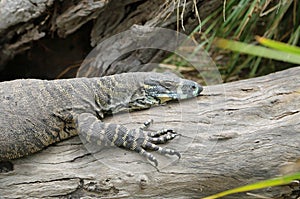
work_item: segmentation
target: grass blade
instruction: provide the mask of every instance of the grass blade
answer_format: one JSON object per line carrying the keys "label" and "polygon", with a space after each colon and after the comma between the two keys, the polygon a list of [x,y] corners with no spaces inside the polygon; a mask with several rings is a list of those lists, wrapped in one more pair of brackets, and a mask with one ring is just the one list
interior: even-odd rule
{"label": "grass blade", "polygon": [[300,179],[300,172],[296,173],[294,173],[294,174],[276,178],[271,179],[262,181],[248,185],[236,188],[219,193],[214,195],[203,198],[201,199],[214,199],[222,197],[228,195],[236,193],[244,192],[254,190],[275,186],[283,185],[291,183],[293,180],[297,180]]}
{"label": "grass blade", "polygon": [[286,62],[297,64],[300,64],[300,55],[298,55],[291,53],[283,52],[276,50],[271,49],[264,47],[247,44],[240,42],[218,38],[215,41],[215,45],[218,47],[225,49],[229,49],[229,50],[252,55],[276,60]]}
{"label": "grass blade", "polygon": [[261,44],[267,47],[268,47],[279,50],[282,52],[286,52],[295,54],[300,55],[300,48],[295,46],[294,46],[284,43],[272,40],[262,37],[256,36],[255,39]]}

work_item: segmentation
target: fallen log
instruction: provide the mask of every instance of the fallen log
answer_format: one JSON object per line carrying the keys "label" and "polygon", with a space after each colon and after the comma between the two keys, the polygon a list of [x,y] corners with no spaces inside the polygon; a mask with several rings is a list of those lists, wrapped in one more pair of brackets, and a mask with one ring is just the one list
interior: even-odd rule
{"label": "fallen log", "polygon": [[[195,99],[171,104],[142,111],[116,115],[104,120],[126,125],[131,128],[137,127],[150,118],[155,119],[151,130],[158,130],[162,128],[172,128],[182,135],[166,145],[180,151],[182,158],[178,160],[172,157],[162,157],[153,152],[160,162],[157,169],[139,155],[133,152],[111,148],[92,155],[81,143],[81,139],[76,137],[49,147],[41,152],[28,157],[12,161],[13,165],[13,171],[0,174],[0,193],[3,198],[50,197],[73,198],[85,197],[126,198],[198,198],[239,186],[280,175],[280,167],[295,160],[300,157],[300,66],[283,71],[261,77],[218,85],[204,87],[203,95]],[[271,197],[277,195],[291,194],[292,190],[285,186],[261,191],[260,194]],[[234,195],[229,198],[240,198],[242,195]],[[242,194],[243,198],[252,197]]]}

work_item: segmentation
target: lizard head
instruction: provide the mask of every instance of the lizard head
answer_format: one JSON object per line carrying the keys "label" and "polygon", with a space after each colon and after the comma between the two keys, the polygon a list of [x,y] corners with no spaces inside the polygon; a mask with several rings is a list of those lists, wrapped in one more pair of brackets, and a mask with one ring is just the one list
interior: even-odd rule
{"label": "lizard head", "polygon": [[133,98],[130,104],[133,109],[139,109],[148,108],[154,105],[164,104],[164,103],[169,101],[186,99],[195,97],[199,95],[203,89],[202,86],[195,82],[190,80],[184,79],[178,77],[173,74],[167,73],[147,73],[149,74],[144,76],[142,84],[142,92],[139,93],[139,96]]}

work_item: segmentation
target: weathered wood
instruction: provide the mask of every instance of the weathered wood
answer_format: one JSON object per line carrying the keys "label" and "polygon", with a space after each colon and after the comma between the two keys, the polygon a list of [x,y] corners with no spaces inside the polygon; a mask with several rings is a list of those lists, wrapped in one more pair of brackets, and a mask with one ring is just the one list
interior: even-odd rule
{"label": "weathered wood", "polygon": [[[13,67],[8,62],[15,58],[16,60],[21,59],[15,66],[26,65],[32,67],[48,69],[47,74],[40,74],[44,78],[55,78],[66,68],[70,66],[80,66],[79,62],[90,52],[91,48],[106,39],[116,34],[127,30],[134,25],[157,27],[163,27],[189,34],[199,23],[194,11],[194,2],[196,2],[199,12],[200,17],[204,18],[217,8],[222,6],[223,0],[200,1],[200,0],[175,1],[139,0],[128,0],[124,1],[114,0],[100,0],[96,1],[82,0],[75,1],[41,0],[37,1],[27,0],[17,0],[13,1],[0,1],[0,70]],[[165,57],[166,52],[152,49],[148,50],[141,50],[135,51],[128,55],[122,57],[110,65],[106,64],[105,60],[100,60],[101,69],[105,72],[92,75],[99,76],[123,72],[124,68],[117,66],[131,66],[127,71],[148,71],[152,69],[154,65],[149,65],[142,68],[140,66],[147,63],[156,63]],[[186,6],[183,15],[184,32],[181,26],[177,27],[177,22],[181,20],[181,15],[178,19],[176,8],[179,7],[180,15],[183,11],[183,6]],[[74,77],[75,73],[71,73],[64,77]],[[33,77],[28,72],[26,71],[27,77]],[[20,75],[22,72],[16,74],[21,78],[25,76]],[[22,59],[15,55],[23,55]],[[88,76],[83,73],[78,76]],[[90,41],[86,40],[90,37]]]}
{"label": "weathered wood", "polygon": [[[41,152],[26,158],[13,161],[14,168],[12,172],[0,174],[0,192],[3,197],[11,198],[42,197],[58,197],[75,198],[82,196],[113,198],[197,198],[238,186],[279,175],[281,166],[300,157],[300,67],[284,71],[262,77],[219,85],[205,87],[202,95],[196,99],[154,108],[149,110],[118,115],[104,120],[124,124],[129,127],[138,127],[141,123],[150,118],[154,118],[153,130],[164,128],[172,128],[182,135],[171,142],[166,146],[178,149],[183,156],[179,161],[172,157],[164,158],[153,152],[159,160],[159,167],[155,168],[136,153],[112,148],[92,156],[77,137],[50,147]],[[284,187],[261,192],[265,197],[292,191]],[[106,165],[96,159],[102,158]]]}
{"label": "weathered wood", "polygon": [[37,1],[25,0],[18,0],[14,1],[0,1],[0,34],[1,38],[0,43],[0,69],[4,68],[6,62],[13,58],[16,55],[32,48],[33,42],[42,38],[53,36],[56,32],[61,37],[65,37],[79,29],[84,24],[91,20],[96,18],[101,10],[106,4],[106,0],[96,1],[87,1],[83,0],[76,3],[70,1],[68,2],[62,3],[58,1],[50,0],[41,0]]}

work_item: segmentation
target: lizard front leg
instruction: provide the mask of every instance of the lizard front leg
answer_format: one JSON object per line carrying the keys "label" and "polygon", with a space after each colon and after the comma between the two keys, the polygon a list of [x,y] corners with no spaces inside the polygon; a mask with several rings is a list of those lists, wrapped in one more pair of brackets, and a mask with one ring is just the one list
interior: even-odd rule
{"label": "lizard front leg", "polygon": [[108,123],[104,123],[95,116],[89,113],[79,114],[77,121],[77,127],[80,137],[90,144],[95,145],[100,147],[109,145],[114,146],[121,147],[138,152],[140,154],[153,163],[157,166],[158,164],[157,160],[151,153],[145,150],[153,150],[158,152],[164,155],[175,155],[181,158],[180,153],[172,149],[164,148],[158,146],[155,144],[162,144],[166,142],[175,138],[177,134],[171,129],[166,129],[161,131],[155,132],[150,132],[146,131],[141,128],[133,129],[128,129],[122,125]]}

